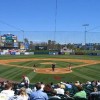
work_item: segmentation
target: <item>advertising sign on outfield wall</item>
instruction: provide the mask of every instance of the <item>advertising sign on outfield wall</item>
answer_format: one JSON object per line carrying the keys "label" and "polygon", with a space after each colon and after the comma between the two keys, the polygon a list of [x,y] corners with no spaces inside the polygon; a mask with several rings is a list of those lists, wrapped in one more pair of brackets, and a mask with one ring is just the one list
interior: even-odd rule
{"label": "advertising sign on outfield wall", "polygon": [[15,55],[20,55],[20,52],[16,52]]}

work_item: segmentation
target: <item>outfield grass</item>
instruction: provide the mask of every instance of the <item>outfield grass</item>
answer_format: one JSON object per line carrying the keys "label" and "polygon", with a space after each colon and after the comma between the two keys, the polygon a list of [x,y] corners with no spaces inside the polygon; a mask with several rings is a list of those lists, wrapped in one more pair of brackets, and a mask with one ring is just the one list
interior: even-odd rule
{"label": "outfield grass", "polygon": [[86,59],[89,60],[87,59],[92,60],[100,60],[100,56],[95,56],[81,55],[4,55],[2,56],[1,54],[0,59],[0,60],[5,59],[23,59],[36,58],[60,58],[73,59]]}
{"label": "outfield grass", "polygon": [[[20,83],[22,75],[26,75],[30,78],[31,82],[32,83],[33,83],[37,82],[42,81],[46,83],[53,82],[55,83],[63,81],[67,81],[72,82],[70,81],[74,82],[78,80],[82,82],[86,82],[88,80],[99,80],[100,78],[100,64],[95,64],[97,65],[93,65],[79,68],[73,69],[73,72],[72,73],[64,74],[58,74],[54,75],[48,74],[38,74],[33,72],[32,69],[16,68],[18,67],[12,66],[0,65],[0,77],[5,78],[9,80],[19,81]],[[43,55],[32,55],[30,56],[0,56],[0,59],[21,59],[26,58],[24,59],[31,58],[59,58],[74,59],[85,59],[100,60],[100,57],[98,56],[68,56],[70,55],[59,56]],[[28,62],[18,62],[13,64],[16,64],[21,65],[25,64],[25,66],[30,66],[35,62],[30,61]],[[64,65],[64,67],[67,63],[71,63],[69,62],[62,62],[61,65],[65,64]],[[57,60],[56,62],[58,63]],[[38,63],[37,61],[36,63]]]}
{"label": "outfield grass", "polygon": [[95,80],[99,80],[100,78],[100,71],[99,73],[100,69],[100,64],[95,64],[97,65],[88,66],[74,69],[72,73],[64,74],[58,74],[54,75],[46,74],[39,74],[35,73],[30,69],[25,69],[14,67],[7,66],[1,65],[0,66],[0,77],[5,78],[11,80],[19,81],[19,82],[21,81],[21,77],[22,75],[26,75],[30,78],[31,82],[32,83],[42,81],[46,83],[52,82],[56,83],[61,81],[65,81],[74,82],[78,80],[82,82],[86,82],[88,80],[92,80],[90,81]]}

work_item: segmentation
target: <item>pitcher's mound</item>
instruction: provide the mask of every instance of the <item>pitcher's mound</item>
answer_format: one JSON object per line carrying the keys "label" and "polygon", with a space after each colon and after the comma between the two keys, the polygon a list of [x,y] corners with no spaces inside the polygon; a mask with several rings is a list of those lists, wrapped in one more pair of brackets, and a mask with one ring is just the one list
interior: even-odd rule
{"label": "pitcher's mound", "polygon": [[51,68],[38,68],[36,71],[36,73],[49,74],[62,74],[71,73],[72,71],[71,69],[70,71],[65,68],[55,68],[55,72],[54,70],[53,72]]}

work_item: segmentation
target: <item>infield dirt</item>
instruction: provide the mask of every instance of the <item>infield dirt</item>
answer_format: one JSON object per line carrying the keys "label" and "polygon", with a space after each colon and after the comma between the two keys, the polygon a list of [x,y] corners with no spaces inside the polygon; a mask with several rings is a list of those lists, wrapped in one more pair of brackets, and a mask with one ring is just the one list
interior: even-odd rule
{"label": "infield dirt", "polygon": [[[22,66],[16,65],[12,65],[8,63],[15,62],[29,61],[45,60],[47,60],[49,63],[49,60],[58,61],[72,62],[83,62],[84,64],[79,65],[75,66],[71,66],[71,69],[79,67],[84,67],[90,65],[96,64],[100,63],[100,61],[92,60],[87,60],[73,59],[62,59],[52,58],[40,59],[36,59],[32,58],[34,59],[14,59],[4,60],[0,60],[0,64],[4,65],[8,65],[11,66],[24,68],[33,69],[32,67]],[[54,73],[51,68],[37,68],[36,73],[50,74],[60,74],[71,73],[72,71],[73,70],[69,70],[66,66],[66,68],[55,68],[55,69]]]}

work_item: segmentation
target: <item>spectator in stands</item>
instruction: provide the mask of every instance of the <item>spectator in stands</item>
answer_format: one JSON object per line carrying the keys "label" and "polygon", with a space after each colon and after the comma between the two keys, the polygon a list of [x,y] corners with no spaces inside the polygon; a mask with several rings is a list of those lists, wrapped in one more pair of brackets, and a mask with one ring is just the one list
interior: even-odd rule
{"label": "spectator in stands", "polygon": [[96,82],[97,81],[93,81],[92,80],[91,85],[95,87],[97,85]]}
{"label": "spectator in stands", "polygon": [[[41,91],[44,91],[45,84],[42,82],[37,82],[41,84]],[[37,90],[35,86],[32,91],[36,91]]]}
{"label": "spectator in stands", "polygon": [[81,85],[79,85],[77,86],[78,92],[74,95],[74,99],[76,97],[82,98],[86,98],[86,93],[83,89]]}
{"label": "spectator in stands", "polygon": [[100,81],[97,81],[97,86],[100,86]]}
{"label": "spectator in stands", "polygon": [[95,87],[93,88],[94,92],[97,92],[99,90]]}
{"label": "spectator in stands", "polygon": [[19,92],[19,95],[17,96],[17,100],[28,100],[29,98],[28,94],[26,93],[26,89],[23,87],[22,87]]}
{"label": "spectator in stands", "polygon": [[64,96],[64,89],[61,88],[60,83],[58,83],[57,86],[57,88],[53,90],[56,90],[57,92],[57,94],[63,94]]}
{"label": "spectator in stands", "polygon": [[53,82],[50,83],[52,88],[54,88],[55,87]]}
{"label": "spectator in stands", "polygon": [[45,84],[42,82],[41,83],[41,90],[44,91]]}
{"label": "spectator in stands", "polygon": [[50,84],[46,84],[44,88],[44,92],[49,93],[51,93],[53,89]]}
{"label": "spectator in stands", "polygon": [[65,91],[65,95],[69,98],[72,98],[70,96],[70,92],[69,91]]}
{"label": "spectator in stands", "polygon": [[41,83],[37,83],[36,85],[36,89],[38,89],[34,92],[32,92],[32,94],[30,96],[30,100],[48,100],[48,98],[47,94],[42,91],[41,90]]}
{"label": "spectator in stands", "polygon": [[25,84],[23,85],[28,84],[29,86],[30,82],[30,81],[28,77],[24,75],[22,77],[23,79],[21,83],[21,84]]}
{"label": "spectator in stands", "polygon": [[81,82],[77,81],[75,82],[75,86],[77,86],[81,84],[79,83]]}
{"label": "spectator in stands", "polygon": [[20,90],[18,85],[20,85],[18,83],[14,83],[13,86],[13,90],[16,92],[13,94],[17,95],[19,93],[19,89]]}
{"label": "spectator in stands", "polygon": [[8,99],[6,95],[7,94],[0,93],[0,100],[8,100]]}
{"label": "spectator in stands", "polygon": [[3,90],[5,86],[4,83],[5,82],[0,82],[0,90]]}
{"label": "spectator in stands", "polygon": [[63,85],[63,82],[60,82],[60,87],[65,90],[66,87],[64,83]]}
{"label": "spectator in stands", "polygon": [[12,83],[8,82],[9,83],[5,84],[5,89],[1,91],[1,93],[6,95],[7,99],[8,100],[14,96],[14,91],[12,89],[13,86]]}
{"label": "spectator in stands", "polygon": [[92,82],[88,81],[87,80],[86,85],[91,85],[91,83]]}
{"label": "spectator in stands", "polygon": [[53,100],[54,99],[62,99],[58,96],[57,95],[57,91],[56,90],[52,90],[51,93],[53,95],[48,98]]}
{"label": "spectator in stands", "polygon": [[72,86],[69,82],[63,83],[65,82],[60,82],[63,84],[69,89],[73,88],[72,87]]}
{"label": "spectator in stands", "polygon": [[89,98],[88,96],[88,100],[100,100],[100,92],[99,90],[98,92],[96,88],[95,91],[90,93]]}
{"label": "spectator in stands", "polygon": [[26,84],[25,86],[26,90],[26,93],[30,95],[32,93],[32,89],[28,87],[30,86]]}

